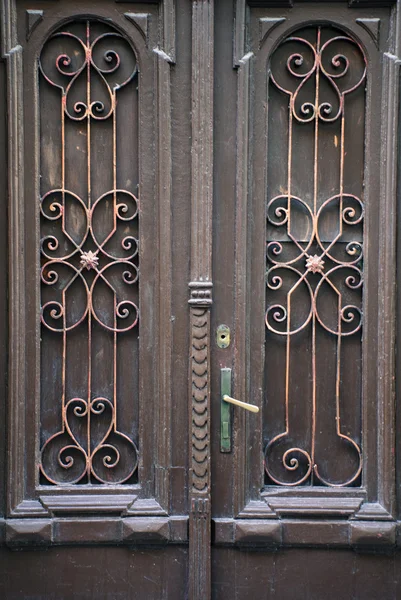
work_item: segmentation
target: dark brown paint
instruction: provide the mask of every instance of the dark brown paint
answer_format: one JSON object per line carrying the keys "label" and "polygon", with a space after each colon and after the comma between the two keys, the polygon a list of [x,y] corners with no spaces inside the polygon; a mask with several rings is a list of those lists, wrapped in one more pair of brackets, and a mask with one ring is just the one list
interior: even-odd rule
{"label": "dark brown paint", "polygon": [[[398,496],[395,480],[396,423],[394,414],[395,336],[395,264],[400,16],[395,2],[367,0],[306,2],[283,0],[166,0],[160,3],[103,0],[86,2],[2,0],[2,61],[0,65],[0,173],[2,224],[0,263],[0,330],[3,348],[0,354],[0,410],[4,429],[0,443],[1,538],[0,595],[5,598],[96,598],[181,599],[236,598],[395,600],[400,597]],[[39,431],[44,422],[53,435],[58,429],[61,412],[47,410],[45,421],[40,417],[38,379],[39,331],[37,323],[39,295],[36,267],[38,247],[37,210],[32,190],[38,190],[39,137],[35,62],[48,34],[79,14],[108,20],[128,37],[138,52],[141,78],[138,118],[138,176],[141,194],[149,203],[142,215],[141,320],[139,378],[139,416],[133,427],[130,411],[123,413],[127,429],[139,438],[138,484],[70,487],[42,485],[37,470]],[[360,427],[364,464],[361,483],[338,489],[321,486],[266,486],[262,457],[266,442],[267,412],[252,416],[233,409],[233,453],[220,453],[220,368],[233,368],[233,397],[262,405],[265,329],[259,313],[264,301],[265,221],[265,179],[270,149],[266,151],[267,62],[272,51],[289,32],[315,22],[342,28],[361,43],[368,56],[367,125],[364,158],[355,136],[359,177],[364,159],[364,191],[368,208],[366,274],[369,293],[364,309],[363,386],[355,405],[344,410],[354,432]],[[229,348],[217,348],[215,331],[222,322],[232,329]],[[119,142],[126,169],[134,147],[121,131]],[[95,168],[105,167],[110,156],[105,153]],[[324,171],[330,177],[330,151]],[[302,169],[302,157],[295,157],[296,169]],[[327,449],[338,461],[335,444]],[[351,169],[346,176],[356,182]],[[9,350],[4,349],[9,331]]]}

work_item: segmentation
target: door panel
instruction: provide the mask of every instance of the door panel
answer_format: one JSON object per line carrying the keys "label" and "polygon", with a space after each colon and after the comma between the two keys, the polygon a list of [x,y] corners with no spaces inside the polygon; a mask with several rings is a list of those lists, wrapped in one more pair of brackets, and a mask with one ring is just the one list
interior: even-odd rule
{"label": "door panel", "polygon": [[[59,547],[52,550],[15,552],[2,548],[0,553],[2,565],[2,572],[8,573],[7,577],[1,577],[0,590],[2,597],[11,600],[17,600],[23,598],[40,598],[44,600],[54,600],[74,598],[84,599],[93,598],[126,600],[127,598],[135,600],[147,599],[151,600],[170,599],[185,600],[187,593],[185,583],[187,575],[187,550],[182,547],[167,547],[155,549],[118,547]],[[21,563],[25,564],[25,575],[21,578]]]}
{"label": "door panel", "polygon": [[[182,247],[186,240],[173,242],[171,218],[171,97],[170,76],[173,60],[163,49],[173,48],[175,20],[170,18],[174,7],[167,4],[162,14],[155,5],[132,6],[107,2],[58,4],[39,1],[36,6],[23,2],[2,4],[2,40],[7,72],[8,134],[10,333],[8,424],[7,496],[2,529],[3,540],[10,546],[67,544],[145,544],[186,543],[188,538],[187,465],[187,402],[180,386],[175,389],[174,412],[176,419],[172,425],[172,362],[188,367],[187,349],[177,342],[178,353],[173,350],[173,326],[178,340],[187,339],[187,305],[176,301],[172,315],[172,246]],[[189,275],[178,281],[175,275],[178,298],[186,292]],[[181,96],[175,98],[175,110],[181,112]],[[178,209],[177,228],[186,222]],[[178,441],[172,453],[172,428]],[[180,45],[186,48],[190,34]]]}
{"label": "door panel", "polygon": [[[265,374],[264,395],[267,409],[264,424],[266,484],[293,487],[301,485],[340,487],[359,485],[363,459],[360,446],[360,428],[362,301],[364,229],[363,175],[364,171],[365,81],[369,76],[365,56],[354,40],[343,32],[327,26],[312,27],[292,32],[277,48],[270,60],[267,175],[268,191],[266,237]],[[295,67],[298,55],[306,56],[302,68]],[[344,56],[342,67],[334,57],[338,55]],[[287,118],[280,118],[286,108],[289,113]]]}
{"label": "door panel", "polygon": [[[176,231],[189,231],[190,217],[184,189],[190,190],[185,163],[190,155],[187,131],[177,132],[172,145],[170,113],[186,114],[188,101],[179,90],[188,87],[190,55],[174,73],[177,83],[173,90],[170,79],[175,57],[175,5],[125,2],[27,3],[2,3],[2,43],[8,86],[2,81],[8,105],[8,166],[9,203],[10,313],[9,397],[7,401],[10,462],[0,461],[8,480],[0,536],[7,548],[27,550],[22,554],[3,548],[1,587],[3,597],[116,597],[187,597],[188,561],[187,435],[188,329],[187,287],[189,279],[189,235],[173,237]],[[103,259],[106,270],[120,269],[113,282],[95,274]],[[95,455],[100,446],[109,450],[97,462],[106,477],[96,476]],[[176,44],[186,57],[191,29]],[[172,154],[174,158],[175,217],[172,213]],[[186,30],[190,12],[184,10],[177,21]],[[126,322],[134,314],[126,331],[116,331],[115,321]],[[68,270],[78,274],[80,286],[65,277]],[[25,564],[26,579],[22,584],[17,575]],[[127,458],[126,475],[116,473]],[[178,262],[173,269],[173,252]]]}
{"label": "door panel", "polygon": [[237,598],[248,599],[255,597],[265,600],[297,599],[301,600],[320,600],[324,598],[331,600],[342,598],[360,600],[376,600],[377,598],[396,599],[400,598],[400,586],[398,578],[393,576],[391,569],[398,568],[400,558],[399,554],[384,555],[370,554],[360,554],[347,550],[301,549],[297,548],[283,550],[279,552],[256,552],[244,549],[240,552],[234,553],[226,548],[215,548],[213,554],[212,570],[213,576],[212,599],[222,600],[228,596],[237,594]]}
{"label": "door panel", "polygon": [[[11,262],[12,302],[21,311],[11,331],[11,348],[20,348],[13,360],[11,448],[14,460],[10,473],[9,513],[22,517],[80,513],[167,516],[170,510],[169,467],[171,463],[169,429],[171,405],[171,283],[168,275],[171,270],[169,207],[163,178],[170,168],[169,129],[164,119],[156,130],[157,104],[169,100],[168,61],[149,47],[154,46],[158,30],[150,25],[152,13],[130,13],[123,6],[110,13],[110,3],[67,4],[61,12],[54,4],[33,12],[22,2],[17,5],[17,25],[23,47],[16,50],[16,64],[10,63],[11,76],[21,90],[11,103],[11,121],[26,145],[10,158],[12,168],[25,173],[23,195],[21,179],[14,201],[18,207],[12,227],[20,235],[10,237],[17,253],[25,248],[25,262]],[[21,406],[16,400],[19,394],[28,399]],[[39,248],[41,253],[41,273],[37,269]],[[155,26],[158,12],[152,9]],[[17,471],[25,474],[25,480],[17,476]],[[163,187],[163,207],[160,194]]]}
{"label": "door panel", "polygon": [[[219,390],[219,369],[226,366],[233,369],[232,396],[261,407],[259,415],[233,409],[233,453],[222,456],[216,444],[213,463],[224,467],[225,477],[214,484],[213,495],[225,494],[223,487],[233,485],[232,514],[228,507],[216,510],[216,540],[226,543],[235,540],[242,544],[333,543],[367,543],[371,532],[383,533],[389,545],[395,543],[393,465],[389,460],[392,443],[392,380],[382,376],[383,361],[391,365],[392,331],[384,339],[384,313],[379,298],[392,298],[394,279],[390,272],[394,259],[394,241],[380,217],[394,211],[394,198],[389,192],[395,174],[378,169],[388,150],[386,132],[392,126],[397,113],[380,110],[391,63],[388,38],[377,38],[368,25],[374,22],[388,32],[390,10],[385,8],[356,12],[345,4],[296,5],[292,8],[262,8],[262,2],[246,8],[238,2],[234,34],[237,45],[242,44],[242,58],[237,53],[236,200],[229,188],[215,196],[215,214],[235,213],[235,250],[226,261],[234,270],[216,266],[222,291],[215,301],[215,326],[227,320],[233,339],[231,348],[215,351],[214,384]],[[231,116],[224,118],[215,131],[232,132]],[[224,170],[224,159],[216,156],[216,180]],[[225,315],[228,295],[234,298],[233,314]],[[308,518],[308,534],[292,518]],[[239,34],[238,16],[243,13],[243,33]],[[318,520],[332,518],[331,525]],[[217,107],[226,102],[216,97]]]}
{"label": "door panel", "polygon": [[[41,450],[40,479],[42,484],[65,484],[136,483],[139,455],[134,440],[138,440],[138,378],[141,351],[138,342],[139,314],[139,269],[146,274],[146,265],[140,265],[138,259],[140,243],[138,193],[138,66],[132,49],[117,31],[92,20],[65,25],[50,37],[43,48],[39,59],[40,79],[39,88],[41,141],[41,250],[43,265],[41,269],[41,424],[43,441]],[[52,421],[46,424],[46,415],[54,416],[55,397],[61,398],[61,411],[57,411],[61,424],[55,431]],[[113,63],[98,64],[105,44],[113,45],[107,56]],[[78,52],[77,63],[66,66],[59,56],[73,56]],[[124,136],[128,123],[132,124],[132,136]],[[129,428],[124,434],[118,422]],[[87,60],[78,54],[89,51]],[[81,139],[86,140],[86,147],[82,147]],[[150,318],[144,313],[145,323]]]}

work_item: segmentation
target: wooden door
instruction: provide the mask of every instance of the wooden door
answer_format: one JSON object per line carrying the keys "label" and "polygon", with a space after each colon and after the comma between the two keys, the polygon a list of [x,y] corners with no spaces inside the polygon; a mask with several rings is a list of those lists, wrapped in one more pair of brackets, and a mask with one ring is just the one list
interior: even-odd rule
{"label": "wooden door", "polygon": [[[187,423],[188,305],[181,298],[187,294],[189,233],[173,237],[173,230],[189,231],[189,215],[180,199],[173,212],[171,113],[171,72],[175,58],[174,13],[169,2],[162,11],[157,3],[100,1],[80,2],[22,1],[2,3],[2,147],[6,157],[2,164],[3,216],[8,213],[8,242],[2,265],[8,272],[9,327],[5,327],[9,348],[7,415],[2,442],[8,458],[1,461],[5,479],[3,493],[1,597],[113,597],[134,598],[185,597],[188,577]],[[35,555],[34,548],[50,550]],[[11,552],[25,547],[25,554]],[[185,111],[184,99],[177,109]]]}
{"label": "wooden door", "polygon": [[[396,446],[396,234],[400,16],[394,1],[186,0],[143,1],[119,0],[2,0],[1,123],[1,226],[0,313],[3,347],[0,357],[3,425],[1,468],[2,598],[116,598],[205,600],[211,598],[398,598],[401,594],[398,581],[398,503],[395,462]],[[223,393],[260,409],[256,414],[221,401]]]}
{"label": "wooden door", "polygon": [[[265,2],[261,0],[215,6],[215,167],[212,337],[212,510],[214,525],[212,597],[265,598],[399,598],[400,590],[386,569],[395,563],[397,519],[394,457],[394,297],[395,267],[396,149],[398,94],[391,86],[399,80],[397,43],[390,30],[398,20],[390,2]],[[220,409],[222,392],[260,408],[257,415],[237,406]],[[360,552],[378,552],[380,547],[392,556],[369,561]],[[223,343],[218,333],[222,323],[230,328],[230,345]],[[369,563],[378,575],[374,583],[367,572]],[[230,53],[230,34],[235,42]]]}

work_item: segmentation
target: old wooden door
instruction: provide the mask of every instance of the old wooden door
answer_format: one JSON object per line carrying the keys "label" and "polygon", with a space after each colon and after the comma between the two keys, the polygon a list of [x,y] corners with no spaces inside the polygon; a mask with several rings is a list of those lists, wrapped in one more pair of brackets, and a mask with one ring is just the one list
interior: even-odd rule
{"label": "old wooden door", "polygon": [[[398,17],[393,2],[298,2],[251,0],[216,4],[215,12],[214,162],[212,360],[212,512],[214,519],[212,586],[214,598],[400,598],[401,590],[387,569],[394,567],[397,555],[369,560],[362,551],[395,550],[397,524],[394,459],[395,212],[396,204],[399,70]],[[219,392],[261,408],[257,415],[237,406],[219,406]],[[221,334],[221,324],[230,327],[230,345]]]}
{"label": "old wooden door", "polygon": [[[9,258],[9,351],[7,415],[7,460],[1,460],[5,472],[3,541],[11,549],[26,549],[24,556],[2,549],[1,597],[76,598],[177,598],[186,596],[188,562],[187,441],[187,359],[188,305],[182,298],[188,287],[186,251],[190,244],[188,212],[173,210],[170,72],[174,63],[174,13],[170,4],[105,1],[2,2],[2,147],[6,157],[2,164],[2,207],[9,217],[7,250]],[[32,548],[48,548],[50,553],[33,554]],[[173,245],[177,257],[173,273],[172,257]]]}
{"label": "old wooden door", "polygon": [[[1,573],[0,586],[4,598],[115,598],[207,600],[211,598],[398,598],[401,594],[398,582],[395,405],[396,213],[400,19],[395,1],[187,0],[142,1],[120,0],[2,0],[1,123],[1,200],[1,318],[3,349],[0,358],[3,391]],[[222,400],[223,394],[248,404],[245,408]]]}

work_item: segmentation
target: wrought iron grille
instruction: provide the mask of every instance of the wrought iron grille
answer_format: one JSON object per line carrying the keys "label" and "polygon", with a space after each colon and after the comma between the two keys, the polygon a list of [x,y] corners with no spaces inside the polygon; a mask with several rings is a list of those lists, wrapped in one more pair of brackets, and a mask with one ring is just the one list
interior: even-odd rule
{"label": "wrought iron grille", "polygon": [[362,351],[361,339],[362,315],[364,217],[363,182],[366,61],[363,49],[351,37],[333,28],[319,26],[306,28],[285,39],[272,55],[269,74],[268,194],[266,230],[266,380],[265,384],[267,420],[265,456],[266,483],[293,487],[302,484],[336,486],[358,485],[362,469],[360,438],[361,371]]}
{"label": "wrought iron grille", "polygon": [[[138,71],[135,55],[128,41],[108,25],[93,21],[82,21],[67,25],[52,35],[42,49],[39,64],[39,85],[41,104],[41,192],[40,205],[41,235],[40,247],[41,263],[41,428],[42,440],[40,470],[42,483],[61,484],[91,483],[98,484],[134,482],[139,454],[135,445],[137,397],[139,295],[138,234],[137,161],[137,87]],[[120,430],[119,416],[129,434]]]}

